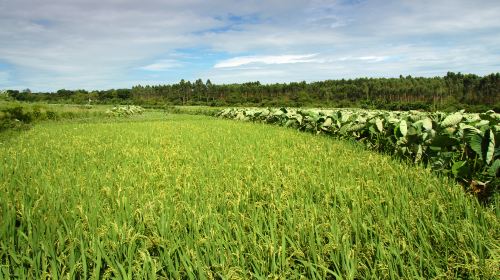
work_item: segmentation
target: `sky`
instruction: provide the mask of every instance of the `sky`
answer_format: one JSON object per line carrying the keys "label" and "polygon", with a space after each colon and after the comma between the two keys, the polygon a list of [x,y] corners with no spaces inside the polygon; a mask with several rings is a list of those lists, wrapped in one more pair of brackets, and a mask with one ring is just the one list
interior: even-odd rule
{"label": "sky", "polygon": [[500,71],[500,0],[431,0],[410,1],[370,0],[307,1],[297,0],[277,1],[201,0],[0,0],[0,89],[30,89],[34,91],[54,91],[60,89],[102,89],[130,87],[134,85],[151,85],[176,83],[182,80],[210,79],[214,83],[240,83],[254,81],[265,83],[305,81],[363,77],[442,76],[449,71],[482,75]]}

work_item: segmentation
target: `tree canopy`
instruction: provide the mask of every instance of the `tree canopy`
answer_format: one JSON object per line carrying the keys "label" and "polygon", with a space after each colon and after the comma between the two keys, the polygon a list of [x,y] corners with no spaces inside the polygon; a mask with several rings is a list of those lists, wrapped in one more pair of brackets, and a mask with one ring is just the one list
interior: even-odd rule
{"label": "tree canopy", "polygon": [[90,91],[61,89],[56,92],[41,92],[33,93],[28,90],[19,91],[9,90],[9,96],[21,101],[37,101],[75,103],[86,103],[90,101],[97,103],[114,103],[148,105],[197,105],[220,106],[281,106],[348,107],[358,107],[388,109],[411,109],[434,110],[467,108],[471,111],[489,109],[500,110],[500,72],[484,76],[449,72],[445,77],[423,77],[401,76],[397,78],[367,78],[328,80],[310,83],[302,82],[263,84],[257,81],[237,84],[214,84],[208,79],[205,83],[200,78],[193,82],[182,79],[179,83],[160,85],[138,85],[128,89],[115,89]]}

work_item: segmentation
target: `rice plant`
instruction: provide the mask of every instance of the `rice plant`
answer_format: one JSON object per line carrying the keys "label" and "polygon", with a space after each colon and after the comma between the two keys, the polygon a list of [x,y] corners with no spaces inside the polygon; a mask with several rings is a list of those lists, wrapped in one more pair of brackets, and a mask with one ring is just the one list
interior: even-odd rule
{"label": "rice plant", "polygon": [[499,197],[485,208],[446,178],[440,177],[420,166],[411,166],[387,156],[368,151],[356,143],[311,135],[280,127],[218,119],[201,116],[169,115],[154,121],[145,119],[82,123],[76,122],[43,123],[0,144],[0,278],[131,279],[429,279],[498,279],[500,263]]}

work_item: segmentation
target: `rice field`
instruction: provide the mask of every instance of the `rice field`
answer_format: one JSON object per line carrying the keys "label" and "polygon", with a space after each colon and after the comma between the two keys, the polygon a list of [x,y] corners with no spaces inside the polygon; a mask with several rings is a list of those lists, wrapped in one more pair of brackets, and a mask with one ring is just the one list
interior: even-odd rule
{"label": "rice field", "polygon": [[44,122],[14,137],[0,140],[0,279],[18,278],[39,279],[101,279],[112,278],[135,279],[493,279],[500,277],[500,202],[497,197],[490,205],[481,205],[452,181],[435,175],[423,167],[407,165],[388,156],[369,151],[355,143],[302,133],[287,128],[217,119],[204,116],[170,115],[160,118],[157,113],[154,118],[93,122]]}

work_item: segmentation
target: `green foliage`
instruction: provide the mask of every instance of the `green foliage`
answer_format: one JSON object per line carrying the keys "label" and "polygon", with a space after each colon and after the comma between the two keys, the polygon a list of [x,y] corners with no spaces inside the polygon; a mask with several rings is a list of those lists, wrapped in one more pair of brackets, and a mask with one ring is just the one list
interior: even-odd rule
{"label": "green foliage", "polygon": [[[0,279],[335,279],[499,279],[499,198],[489,207],[484,207],[445,177],[437,177],[424,168],[405,164],[386,156],[369,151],[356,144],[298,132],[289,129],[196,116],[163,114],[163,121],[136,121],[130,118],[107,119],[105,123],[46,122],[0,146]],[[338,114],[337,119],[319,117],[312,111],[297,113],[270,110],[276,119],[288,114],[304,125],[316,118],[315,127],[326,129],[325,134],[345,118],[362,125],[363,117],[355,113]],[[412,121],[408,120],[407,138],[412,134]],[[386,118],[379,117],[388,133]],[[397,119],[391,126],[396,127],[401,123]],[[379,132],[374,119],[372,129]],[[254,115],[264,113],[253,109]]]}
{"label": "green foliage", "polygon": [[115,104],[132,104],[144,106],[171,105],[225,106],[292,107],[334,107],[341,108],[358,107],[366,109],[443,111],[452,112],[464,109],[470,112],[482,112],[492,109],[500,113],[500,72],[484,76],[449,72],[446,76],[428,78],[420,77],[378,78],[366,78],[329,80],[309,83],[303,82],[264,84],[253,82],[238,84],[212,84],[209,80],[205,83],[200,79],[194,82],[182,80],[177,84],[148,86],[135,86],[130,89],[113,89],[88,92],[84,90],[59,90],[55,93],[38,93],[10,91],[12,98],[22,101],[42,101],[52,103],[67,103],[88,104],[92,103]]}
{"label": "green foliage", "polygon": [[215,115],[222,109],[222,107],[218,107],[198,106],[167,106],[163,107],[163,109],[166,113],[179,114],[200,115],[214,116]]}
{"label": "green foliage", "polygon": [[86,106],[56,105],[21,103],[19,102],[0,102],[0,132],[9,129],[29,129],[33,123],[46,120],[78,119],[100,117],[105,115],[103,108],[94,108]]}
{"label": "green foliage", "polygon": [[480,114],[466,114],[462,111],[449,114],[445,113],[402,112],[350,109],[323,110],[319,109],[259,108],[229,108],[221,111],[216,115],[225,118],[263,122],[297,128],[298,130],[319,133],[324,133],[341,138],[355,139],[372,148],[393,154],[412,161],[429,165],[432,169],[455,177],[466,182],[471,186],[482,185],[483,190],[471,189],[485,195],[498,190],[500,184],[496,162],[500,157],[500,115],[491,111]]}
{"label": "green foliage", "polygon": [[138,115],[142,114],[144,111],[143,107],[132,105],[128,105],[126,106],[120,106],[114,107],[106,111],[106,114],[110,116],[121,117],[127,116]]}
{"label": "green foliage", "polygon": [[14,107],[8,108],[3,108],[0,112],[0,131],[9,129],[22,128],[27,128],[29,124],[33,121],[34,117],[34,113],[23,111],[23,107],[18,106]]}
{"label": "green foliage", "polygon": [[58,118],[58,114],[57,116],[56,112],[52,111],[46,111],[46,113],[47,119],[52,120],[57,120]]}

